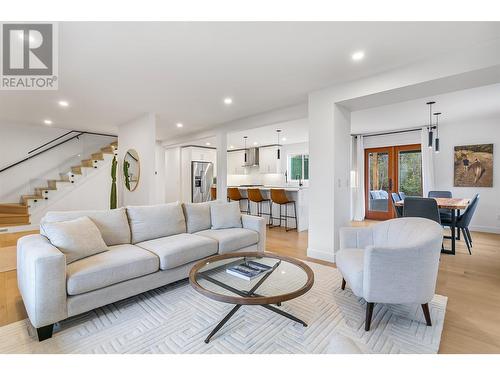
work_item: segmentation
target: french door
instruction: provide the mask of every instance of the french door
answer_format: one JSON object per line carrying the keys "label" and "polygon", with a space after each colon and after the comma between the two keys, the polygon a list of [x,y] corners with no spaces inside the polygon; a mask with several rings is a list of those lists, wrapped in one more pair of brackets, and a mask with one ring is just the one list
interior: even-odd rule
{"label": "french door", "polygon": [[367,219],[384,220],[395,217],[391,194],[394,193],[404,192],[407,196],[422,196],[422,177],[421,144],[416,144],[412,145],[396,146],[365,149],[365,216]]}

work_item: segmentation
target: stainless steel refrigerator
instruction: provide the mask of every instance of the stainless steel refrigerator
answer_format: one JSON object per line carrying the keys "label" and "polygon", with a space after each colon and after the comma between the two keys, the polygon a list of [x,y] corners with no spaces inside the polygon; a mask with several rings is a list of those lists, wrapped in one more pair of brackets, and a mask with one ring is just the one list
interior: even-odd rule
{"label": "stainless steel refrigerator", "polygon": [[210,191],[213,180],[213,163],[209,162],[193,161],[191,163],[191,177],[192,187],[191,198],[193,203],[197,203],[209,201],[211,200],[211,196]]}

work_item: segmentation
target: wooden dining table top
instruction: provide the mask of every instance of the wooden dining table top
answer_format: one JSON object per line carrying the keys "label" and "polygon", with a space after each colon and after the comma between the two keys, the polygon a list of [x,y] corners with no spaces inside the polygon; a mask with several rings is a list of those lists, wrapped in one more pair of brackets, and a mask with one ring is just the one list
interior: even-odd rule
{"label": "wooden dining table top", "polygon": [[[466,208],[468,205],[470,201],[469,199],[461,198],[434,198],[437,202],[438,208],[449,209],[461,210]],[[396,206],[404,206],[404,200],[402,200],[395,203]]]}

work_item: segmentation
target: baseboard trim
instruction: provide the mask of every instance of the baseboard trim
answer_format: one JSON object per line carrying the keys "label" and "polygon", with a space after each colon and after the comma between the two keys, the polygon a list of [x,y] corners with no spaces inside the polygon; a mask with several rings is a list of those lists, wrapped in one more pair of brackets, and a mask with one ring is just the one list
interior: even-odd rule
{"label": "baseboard trim", "polygon": [[481,226],[472,225],[468,228],[472,231],[482,232],[489,233],[500,234],[500,229],[499,227]]}
{"label": "baseboard trim", "polygon": [[317,259],[333,263],[335,262],[335,256],[333,252],[329,252],[321,250],[313,249],[309,247],[307,249],[307,256],[311,258]]}

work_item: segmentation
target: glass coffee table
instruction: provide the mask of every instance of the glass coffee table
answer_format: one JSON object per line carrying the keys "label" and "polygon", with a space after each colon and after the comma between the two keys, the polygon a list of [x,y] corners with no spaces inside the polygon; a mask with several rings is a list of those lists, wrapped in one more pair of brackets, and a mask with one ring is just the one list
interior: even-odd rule
{"label": "glass coffee table", "polygon": [[[214,300],[235,305],[232,310],[228,313],[205,339],[207,344],[210,340],[239,309],[243,305],[258,305],[301,324],[306,327],[306,323],[300,319],[272,305],[281,306],[281,303],[298,297],[304,294],[312,288],[314,281],[314,274],[310,267],[297,259],[267,252],[239,252],[216,255],[203,260],[193,266],[189,276],[190,283],[195,290],[205,296]],[[252,270],[260,269],[262,273],[251,279],[248,274],[241,276],[241,271],[248,271],[248,267]],[[236,266],[244,267],[238,269],[239,276],[233,275]]]}

